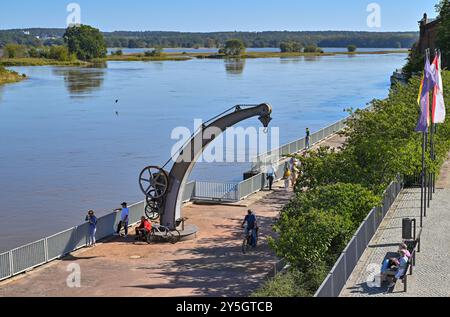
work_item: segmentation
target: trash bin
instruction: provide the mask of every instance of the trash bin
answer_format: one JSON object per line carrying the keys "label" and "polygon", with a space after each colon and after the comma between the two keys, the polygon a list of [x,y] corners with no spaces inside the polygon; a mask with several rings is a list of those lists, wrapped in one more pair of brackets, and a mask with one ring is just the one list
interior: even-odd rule
{"label": "trash bin", "polygon": [[404,218],[402,222],[402,239],[405,240],[412,240],[413,238],[413,220],[409,218]]}

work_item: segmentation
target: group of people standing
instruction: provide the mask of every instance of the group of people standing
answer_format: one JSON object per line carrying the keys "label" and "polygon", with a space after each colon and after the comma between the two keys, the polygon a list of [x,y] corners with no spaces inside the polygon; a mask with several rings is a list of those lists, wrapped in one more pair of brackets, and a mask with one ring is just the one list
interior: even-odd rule
{"label": "group of people standing", "polygon": [[[88,242],[88,247],[92,247],[96,245],[96,238],[97,224],[98,220],[93,210],[89,210],[84,220],[89,223]],[[123,202],[120,208],[113,210],[116,212],[121,212],[120,220],[117,228],[116,235],[119,235],[122,228],[124,228],[126,237],[128,235],[129,213],[129,209],[126,202]]]}
{"label": "group of people standing", "polygon": [[[288,191],[291,185],[293,187],[296,185],[298,177],[301,175],[301,162],[297,158],[293,157],[285,165],[283,174],[284,186],[285,190]],[[273,187],[273,183],[277,176],[273,165],[269,165],[266,172],[269,189],[271,191]],[[310,149],[310,139],[311,137],[309,128],[306,129],[305,146],[305,150]],[[303,155],[305,158],[308,152],[304,152]]]}

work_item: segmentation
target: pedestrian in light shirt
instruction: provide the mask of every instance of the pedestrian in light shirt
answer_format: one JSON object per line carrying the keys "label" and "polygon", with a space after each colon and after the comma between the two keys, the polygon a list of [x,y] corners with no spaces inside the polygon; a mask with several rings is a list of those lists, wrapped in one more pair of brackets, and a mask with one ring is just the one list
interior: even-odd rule
{"label": "pedestrian in light shirt", "polygon": [[126,202],[123,202],[122,204],[122,208],[116,209],[116,211],[120,211],[121,212],[121,216],[120,221],[118,225],[117,231],[117,235],[121,234],[120,233],[120,231],[124,226],[125,234],[125,238],[128,234],[128,230],[129,216],[129,210]]}

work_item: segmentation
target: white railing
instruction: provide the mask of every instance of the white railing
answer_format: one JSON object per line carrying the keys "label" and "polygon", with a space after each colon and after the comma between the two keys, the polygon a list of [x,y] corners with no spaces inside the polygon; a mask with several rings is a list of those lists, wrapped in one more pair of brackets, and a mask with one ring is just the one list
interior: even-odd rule
{"label": "white railing", "polygon": [[[14,249],[8,252],[0,254],[0,281],[27,271],[44,264],[64,256],[87,245],[89,225],[88,222],[20,247]],[[116,211],[107,215],[98,218],[96,238],[99,240],[112,236],[116,229],[120,216]],[[140,219],[144,214],[144,201],[130,206],[130,224],[134,224],[140,221]]]}

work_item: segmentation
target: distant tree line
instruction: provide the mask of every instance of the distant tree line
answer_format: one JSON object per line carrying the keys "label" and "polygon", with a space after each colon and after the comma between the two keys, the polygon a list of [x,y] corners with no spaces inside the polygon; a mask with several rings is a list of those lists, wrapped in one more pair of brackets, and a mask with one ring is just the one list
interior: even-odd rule
{"label": "distant tree line", "polygon": [[[106,57],[107,51],[106,44],[103,35],[99,30],[87,25],[68,27],[64,32],[62,39],[62,43],[56,43],[50,46],[41,45],[27,44],[23,42],[19,44],[15,43],[6,43],[3,47],[3,55],[7,58],[40,58],[51,59],[61,61],[72,61],[77,60],[88,61],[93,59]],[[152,54],[155,54],[155,49]]]}
{"label": "distant tree line", "polygon": [[[370,47],[377,48],[410,48],[418,40],[419,32],[367,32],[337,31],[296,32],[284,31],[250,32],[229,32],[195,33],[148,31],[143,32],[125,31],[118,31],[114,32],[103,32],[107,47],[138,48],[169,47],[199,48],[197,47],[217,48],[224,47],[227,40],[238,39],[243,41],[246,47],[279,47],[283,43],[295,42],[300,43],[304,46],[311,45],[322,47],[346,47],[354,45],[360,48]],[[36,46],[63,45],[65,29],[52,29],[35,28],[31,29],[0,30],[0,48],[9,43]]]}

